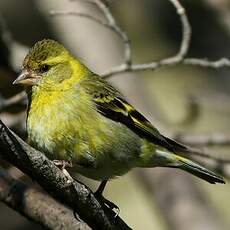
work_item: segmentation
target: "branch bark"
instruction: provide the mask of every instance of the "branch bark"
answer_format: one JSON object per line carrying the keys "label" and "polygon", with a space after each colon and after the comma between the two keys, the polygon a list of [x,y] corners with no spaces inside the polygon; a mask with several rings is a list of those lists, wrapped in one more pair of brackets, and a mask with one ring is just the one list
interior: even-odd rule
{"label": "branch bark", "polygon": [[25,184],[12,178],[4,169],[0,168],[0,200],[10,207],[17,211],[27,218],[31,220],[35,221],[45,227],[45,228],[57,230],[60,229],[69,229],[90,230],[91,228],[85,223],[76,219],[73,214],[73,211],[61,204],[56,201],[52,198],[46,194],[31,186]]}
{"label": "branch bark", "polygon": [[68,183],[65,175],[42,153],[34,149],[21,140],[18,136],[8,129],[0,119],[0,153],[3,158],[17,167],[22,171],[38,182],[43,188],[47,192],[74,210],[79,214],[80,218],[84,220],[88,225],[94,229],[130,229],[121,218],[115,216],[116,214],[110,209],[103,206],[98,202],[89,188],[75,180],[72,184]]}

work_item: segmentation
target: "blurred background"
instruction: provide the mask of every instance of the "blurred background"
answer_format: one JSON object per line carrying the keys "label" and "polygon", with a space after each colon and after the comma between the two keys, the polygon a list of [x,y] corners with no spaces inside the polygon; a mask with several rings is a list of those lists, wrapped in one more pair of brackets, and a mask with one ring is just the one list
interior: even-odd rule
{"label": "blurred background", "polygon": [[[37,41],[44,38],[53,38],[63,43],[90,68],[98,74],[103,73],[123,62],[123,48],[120,38],[108,29],[94,22],[84,18],[69,16],[51,16],[49,11],[72,10],[102,17],[97,8],[83,1],[53,0],[19,0],[0,0],[0,98],[9,98],[24,89],[11,85],[19,71],[22,61],[29,48]],[[178,65],[168,68],[162,68],[153,72],[149,71],[116,75],[108,79],[119,88],[132,104],[139,110],[164,134],[170,136],[177,134],[208,135],[215,133],[228,134],[230,126],[230,84],[229,69],[210,69],[193,66]],[[230,201],[229,197],[230,185],[211,185],[178,170],[154,168],[156,169],[136,169],[124,176],[110,182],[106,189],[105,196],[120,207],[120,216],[134,229],[156,229],[160,230],[173,229],[199,230],[203,229],[220,230],[230,229]],[[135,63],[143,63],[161,59],[175,54],[180,46],[181,38],[181,25],[175,9],[169,1],[145,0],[109,0],[110,7],[118,23],[127,33],[130,39]],[[185,8],[192,27],[193,34],[188,56],[215,60],[225,57],[230,58],[230,4],[228,0],[211,0],[189,1],[180,1]],[[5,123],[22,137],[26,139],[25,126],[25,114],[26,102],[23,101],[15,106],[7,107],[0,111],[0,117]],[[42,229],[41,227],[27,220],[0,202],[0,216],[1,230],[32,229]],[[206,145],[197,146],[221,157],[230,158],[230,148],[229,144],[221,145]],[[228,165],[220,166],[211,160],[204,160],[207,165],[227,175],[230,171]],[[93,189],[99,184],[85,178],[81,179]],[[9,173],[18,178],[22,173],[11,167]],[[5,162],[1,162],[7,167]]]}

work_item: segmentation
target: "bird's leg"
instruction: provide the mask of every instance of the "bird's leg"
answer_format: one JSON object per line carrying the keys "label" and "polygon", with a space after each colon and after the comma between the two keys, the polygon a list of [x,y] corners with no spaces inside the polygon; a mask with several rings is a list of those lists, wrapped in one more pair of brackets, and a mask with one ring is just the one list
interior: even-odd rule
{"label": "bird's leg", "polygon": [[95,193],[96,194],[103,196],[102,195],[108,181],[107,180],[103,180],[100,184],[98,188]]}
{"label": "bird's leg", "polygon": [[68,184],[72,184],[72,183],[74,180],[71,176],[66,169],[66,167],[73,167],[72,162],[63,160],[53,160],[53,162],[55,165],[56,166],[61,169],[63,173],[67,178],[68,179],[67,182]]}
{"label": "bird's leg", "polygon": [[104,199],[103,192],[108,181],[106,180],[105,180],[101,182],[98,188],[94,194],[96,198],[97,198],[99,202],[111,209],[115,209],[118,210],[115,217],[119,214],[119,207],[117,205],[105,198]]}

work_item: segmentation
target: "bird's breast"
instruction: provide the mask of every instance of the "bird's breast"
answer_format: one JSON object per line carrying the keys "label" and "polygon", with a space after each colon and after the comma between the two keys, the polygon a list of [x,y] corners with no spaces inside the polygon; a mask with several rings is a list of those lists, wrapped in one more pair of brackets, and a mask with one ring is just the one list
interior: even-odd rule
{"label": "bird's breast", "polygon": [[45,92],[33,96],[31,102],[28,112],[27,125],[27,129],[29,138],[34,146],[43,151],[49,155],[54,158],[58,157],[62,153],[64,158],[64,152],[70,148],[70,145],[74,145],[73,141],[75,133],[74,124],[78,119],[80,115],[78,113],[76,109],[76,102],[74,103],[72,102],[77,100],[78,94],[73,95],[64,93],[50,92]]}
{"label": "bird's breast", "polygon": [[34,147],[46,153],[49,158],[54,159],[60,159],[69,160],[83,166],[82,174],[94,174],[94,170],[103,172],[107,171],[107,177],[121,174],[131,166],[137,158],[140,150],[140,138],[125,126],[101,115],[94,106],[95,106],[87,96],[80,94],[73,95],[67,94],[60,95],[50,94],[32,98],[28,114],[27,127],[29,138]]}

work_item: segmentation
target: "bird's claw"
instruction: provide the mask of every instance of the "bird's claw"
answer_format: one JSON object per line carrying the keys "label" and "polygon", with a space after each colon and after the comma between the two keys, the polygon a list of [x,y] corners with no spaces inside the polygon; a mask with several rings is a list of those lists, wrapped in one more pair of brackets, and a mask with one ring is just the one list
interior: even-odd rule
{"label": "bird's claw", "polygon": [[104,202],[105,207],[106,206],[115,212],[115,214],[114,218],[115,218],[119,215],[120,211],[119,207],[117,205],[110,201],[104,198],[105,199]]}
{"label": "bird's claw", "polygon": [[82,223],[84,222],[80,217],[75,209],[73,210],[73,214],[75,218],[75,219]]}
{"label": "bird's claw", "polygon": [[63,160],[54,160],[52,161],[55,165],[56,166],[61,169],[64,169],[68,167],[73,167],[72,162]]}
{"label": "bird's claw", "polygon": [[71,176],[66,169],[66,167],[71,167],[73,166],[71,162],[63,160],[53,160],[53,162],[55,165],[56,166],[61,169],[64,175],[66,176],[67,180],[67,186],[71,185],[74,181],[74,180]]}
{"label": "bird's claw", "polygon": [[119,215],[120,211],[119,207],[115,204],[109,200],[105,198],[100,194],[94,193],[94,194],[96,198],[101,204],[110,209],[114,211],[115,213],[114,219],[115,218]]}

